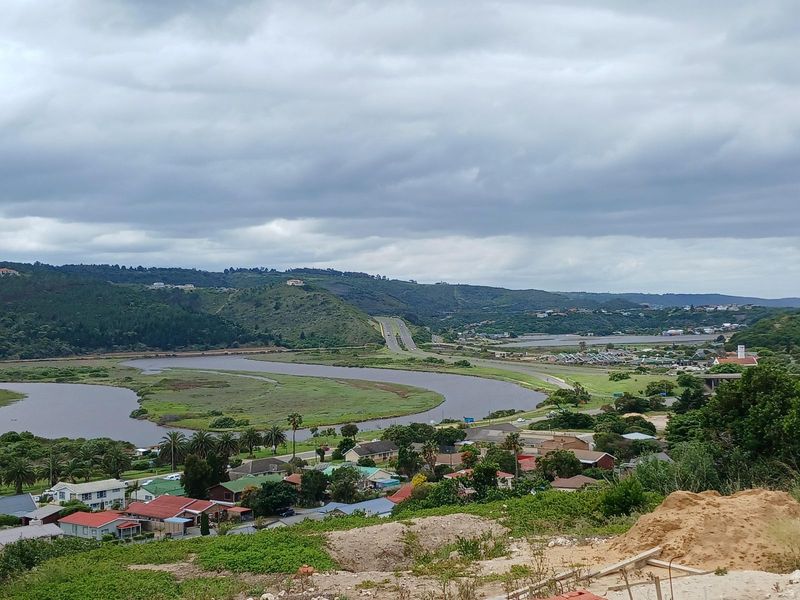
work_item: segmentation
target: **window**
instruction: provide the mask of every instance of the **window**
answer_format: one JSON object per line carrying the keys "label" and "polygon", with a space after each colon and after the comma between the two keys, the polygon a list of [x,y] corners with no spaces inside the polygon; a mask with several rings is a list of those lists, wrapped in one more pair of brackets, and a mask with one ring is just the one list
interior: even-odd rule
{"label": "window", "polygon": [[105,491],[98,491],[97,494],[97,498],[99,499],[104,498],[107,496],[107,492]]}
{"label": "window", "polygon": [[59,491],[58,496],[59,500],[64,500],[65,498],[65,494],[63,491]]}
{"label": "window", "polygon": [[87,534],[88,532],[88,527],[84,526],[82,528],[82,532],[83,534]]}
{"label": "window", "polygon": [[92,493],[82,493],[80,499],[83,501],[92,499]]}

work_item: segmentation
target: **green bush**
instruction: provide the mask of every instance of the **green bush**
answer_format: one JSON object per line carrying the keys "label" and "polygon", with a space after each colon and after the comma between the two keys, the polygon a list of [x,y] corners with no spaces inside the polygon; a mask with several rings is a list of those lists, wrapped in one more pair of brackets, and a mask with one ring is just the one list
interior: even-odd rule
{"label": "green bush", "polygon": [[645,508],[648,502],[648,498],[642,485],[637,478],[633,476],[629,476],[604,490],[600,499],[600,508],[602,512],[606,517],[610,517],[628,515],[635,511]]}
{"label": "green bush", "polygon": [[17,526],[21,524],[21,519],[12,515],[0,515],[0,527],[7,526]]}

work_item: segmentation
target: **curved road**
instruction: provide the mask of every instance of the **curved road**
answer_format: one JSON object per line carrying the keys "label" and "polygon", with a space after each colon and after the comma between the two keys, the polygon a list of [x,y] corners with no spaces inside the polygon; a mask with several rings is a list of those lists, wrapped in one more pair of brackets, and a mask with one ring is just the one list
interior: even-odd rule
{"label": "curved road", "polygon": [[414,353],[421,353],[421,350],[416,346],[411,333],[404,321],[397,317],[375,317],[376,321],[380,324],[382,333],[386,342],[388,348],[391,352],[400,353],[405,351],[398,342],[398,336],[406,351]]}

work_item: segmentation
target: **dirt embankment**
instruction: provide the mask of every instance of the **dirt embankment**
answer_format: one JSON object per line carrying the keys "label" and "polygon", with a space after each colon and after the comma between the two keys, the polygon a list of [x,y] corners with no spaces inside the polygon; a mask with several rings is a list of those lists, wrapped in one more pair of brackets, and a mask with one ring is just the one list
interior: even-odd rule
{"label": "dirt embankment", "polygon": [[357,572],[366,571],[382,571],[391,572],[398,569],[407,569],[413,565],[415,552],[433,552],[445,546],[456,542],[459,537],[469,539],[479,538],[483,535],[501,536],[506,534],[507,530],[496,522],[465,514],[420,518],[402,522],[394,522],[345,531],[330,532],[327,537],[329,550],[334,558],[344,569]]}
{"label": "dirt embankment", "polygon": [[672,559],[693,566],[712,569],[719,567],[748,570],[768,570],[774,567],[773,556],[785,552],[787,541],[780,536],[786,525],[800,519],[800,504],[787,493],[757,489],[740,492],[731,496],[721,496],[715,492],[692,493],[688,492],[674,492],[652,513],[642,516],[630,530],[611,544],[611,549],[622,555],[633,555],[656,546],[663,547],[661,558],[665,560]]}

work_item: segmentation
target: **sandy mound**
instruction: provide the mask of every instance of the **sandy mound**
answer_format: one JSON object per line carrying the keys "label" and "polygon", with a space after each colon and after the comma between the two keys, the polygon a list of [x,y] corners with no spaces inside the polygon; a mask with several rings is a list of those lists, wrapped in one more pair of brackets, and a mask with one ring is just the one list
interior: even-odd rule
{"label": "sandy mound", "polygon": [[456,541],[458,537],[473,539],[487,533],[497,536],[505,534],[507,530],[496,522],[465,514],[420,518],[402,522],[395,522],[344,531],[330,532],[327,537],[329,549],[333,557],[344,569],[352,571],[391,571],[408,568],[413,564],[414,553],[421,551],[433,551]]}
{"label": "sandy mound", "polygon": [[656,546],[663,547],[662,559],[676,559],[685,564],[705,568],[725,567],[732,569],[768,569],[772,566],[769,555],[784,551],[783,543],[775,538],[781,522],[800,518],[800,504],[787,493],[755,489],[724,497],[715,492],[704,492],[700,494],[677,492],[669,495],[653,513],[642,516],[630,530],[611,544],[611,549],[623,555],[632,555]]}

